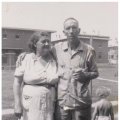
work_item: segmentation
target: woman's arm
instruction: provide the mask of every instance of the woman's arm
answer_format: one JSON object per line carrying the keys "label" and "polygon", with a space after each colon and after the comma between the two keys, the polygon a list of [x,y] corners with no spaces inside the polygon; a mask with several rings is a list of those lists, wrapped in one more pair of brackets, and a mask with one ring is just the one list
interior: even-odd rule
{"label": "woman's arm", "polygon": [[21,77],[16,77],[15,75],[13,87],[14,97],[15,105],[14,112],[15,110],[15,115],[19,118],[21,118],[22,113],[22,109],[21,96],[21,86],[23,79],[22,75]]}
{"label": "woman's arm", "polygon": [[21,66],[22,62],[27,54],[27,52],[24,52],[20,54],[17,59],[16,63],[16,67],[17,67]]}

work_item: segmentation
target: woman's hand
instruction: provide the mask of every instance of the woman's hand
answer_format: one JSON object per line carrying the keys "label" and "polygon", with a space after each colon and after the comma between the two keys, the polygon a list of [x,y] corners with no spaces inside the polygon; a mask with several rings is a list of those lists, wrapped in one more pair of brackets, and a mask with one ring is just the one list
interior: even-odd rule
{"label": "woman's hand", "polygon": [[58,81],[58,74],[54,74],[56,75],[47,76],[48,82],[53,85],[57,83]]}
{"label": "woman's hand", "polygon": [[15,106],[14,113],[16,117],[20,119],[22,115],[23,111],[22,110],[22,106],[18,105],[20,106]]}
{"label": "woman's hand", "polygon": [[20,119],[22,115],[22,109],[21,96],[21,86],[23,79],[22,81],[22,77],[15,77],[14,80],[13,88],[14,96],[15,106],[14,110],[15,116],[19,118]]}

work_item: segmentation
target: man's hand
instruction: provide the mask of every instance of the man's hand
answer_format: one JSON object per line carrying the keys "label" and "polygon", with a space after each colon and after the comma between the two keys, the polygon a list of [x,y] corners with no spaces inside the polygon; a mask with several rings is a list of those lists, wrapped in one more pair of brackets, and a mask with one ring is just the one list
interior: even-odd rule
{"label": "man's hand", "polygon": [[16,67],[17,67],[21,66],[22,62],[24,59],[27,53],[28,52],[24,52],[20,54],[17,59],[16,63]]}
{"label": "man's hand", "polygon": [[72,79],[76,80],[80,80],[80,82],[85,82],[85,81],[87,77],[87,72],[85,72],[86,70],[81,68],[79,69],[74,70],[74,71],[72,75]]}

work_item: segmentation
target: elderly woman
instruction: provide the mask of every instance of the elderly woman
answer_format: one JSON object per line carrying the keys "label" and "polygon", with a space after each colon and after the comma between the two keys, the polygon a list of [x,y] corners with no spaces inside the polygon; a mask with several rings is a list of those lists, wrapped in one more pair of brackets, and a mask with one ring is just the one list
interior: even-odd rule
{"label": "elderly woman", "polygon": [[[57,68],[57,64],[54,56],[51,51],[51,43],[50,39],[49,34],[45,33],[35,32],[32,36],[28,45],[31,51],[28,55],[27,53],[21,65],[22,66],[20,66],[16,68],[14,76],[15,76],[13,88],[14,88],[15,109],[15,115],[20,119],[23,113],[23,120],[51,120],[53,119],[54,107],[54,103],[55,95],[54,97],[55,91],[55,85],[56,85],[58,81]],[[21,90],[22,83],[23,85],[23,86]]]}

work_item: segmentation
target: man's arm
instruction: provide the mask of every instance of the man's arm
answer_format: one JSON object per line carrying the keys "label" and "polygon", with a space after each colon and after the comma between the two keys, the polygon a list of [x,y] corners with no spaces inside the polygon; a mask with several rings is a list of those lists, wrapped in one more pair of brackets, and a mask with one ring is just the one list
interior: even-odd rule
{"label": "man's arm", "polygon": [[73,74],[73,78],[77,80],[81,80],[81,83],[82,81],[85,82],[85,80],[91,80],[96,78],[96,76],[97,78],[99,74],[98,71],[95,58],[96,57],[95,52],[96,51],[93,50],[89,51],[89,55],[88,53],[86,64],[87,64],[86,68],[80,68],[75,70]]}
{"label": "man's arm", "polygon": [[90,79],[94,79],[98,77],[99,75],[97,66],[96,61],[96,54],[94,49],[92,49],[89,54],[88,57],[87,62],[88,72],[86,72],[87,77]]}

